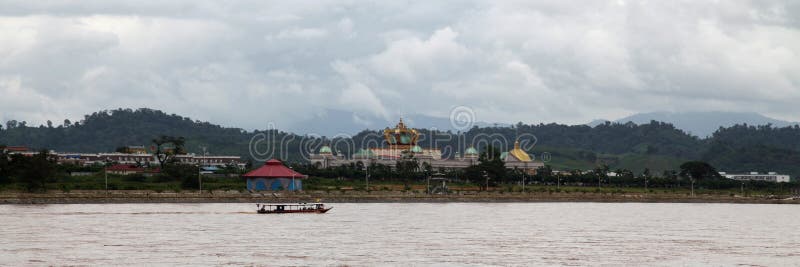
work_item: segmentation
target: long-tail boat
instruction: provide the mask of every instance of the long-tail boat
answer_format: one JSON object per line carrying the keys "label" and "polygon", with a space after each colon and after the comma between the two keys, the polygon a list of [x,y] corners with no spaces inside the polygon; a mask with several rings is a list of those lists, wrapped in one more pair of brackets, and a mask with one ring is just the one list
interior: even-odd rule
{"label": "long-tail boat", "polygon": [[260,214],[271,214],[294,213],[325,213],[334,207],[326,207],[325,204],[319,203],[299,203],[297,204],[257,204],[257,212]]}

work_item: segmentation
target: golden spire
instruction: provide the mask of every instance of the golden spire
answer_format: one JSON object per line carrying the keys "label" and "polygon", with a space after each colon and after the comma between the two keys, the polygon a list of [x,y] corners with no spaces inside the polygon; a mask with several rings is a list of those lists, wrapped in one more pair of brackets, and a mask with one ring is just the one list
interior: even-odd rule
{"label": "golden spire", "polygon": [[384,136],[388,144],[397,146],[395,148],[401,149],[410,148],[415,145],[419,134],[416,130],[417,129],[407,128],[402,118],[401,117],[399,122],[395,128],[391,129],[387,127],[384,131]]}
{"label": "golden spire", "polygon": [[520,144],[519,140],[516,140],[514,145],[514,149],[508,152],[520,161],[527,162],[532,161],[529,154],[528,154],[520,148]]}

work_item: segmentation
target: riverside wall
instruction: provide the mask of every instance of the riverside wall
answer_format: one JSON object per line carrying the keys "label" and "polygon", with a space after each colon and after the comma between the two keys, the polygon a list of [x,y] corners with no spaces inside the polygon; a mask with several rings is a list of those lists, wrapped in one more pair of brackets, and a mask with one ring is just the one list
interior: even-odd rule
{"label": "riverside wall", "polygon": [[615,202],[690,203],[744,203],[767,204],[800,204],[800,198],[793,198],[769,196],[752,196],[748,197],[733,195],[707,194],[691,196],[683,194],[657,193],[623,193],[569,192],[464,192],[446,195],[436,195],[407,191],[374,191],[370,192],[358,191],[314,191],[292,192],[272,192],[202,191],[160,192],[143,190],[83,191],[76,191],[69,192],[55,191],[39,193],[15,192],[0,192],[0,204],[48,204],[113,203],[287,203],[310,202],[343,203],[422,202]]}

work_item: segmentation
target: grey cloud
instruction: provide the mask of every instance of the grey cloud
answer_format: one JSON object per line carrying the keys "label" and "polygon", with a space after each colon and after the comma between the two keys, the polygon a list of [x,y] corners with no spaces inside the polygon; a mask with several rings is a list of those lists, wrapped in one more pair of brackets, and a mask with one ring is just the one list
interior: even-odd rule
{"label": "grey cloud", "polygon": [[800,98],[800,33],[797,15],[800,5],[793,1],[594,1],[577,3],[566,1],[439,1],[428,3],[408,3],[380,1],[319,1],[314,3],[267,1],[224,2],[212,1],[171,1],[153,2],[127,1],[1,1],[0,14],[0,120],[27,120],[35,124],[48,120],[75,119],[95,110],[122,107],[150,107],[232,126],[263,129],[269,121],[288,128],[294,123],[330,109],[353,111],[366,117],[420,113],[446,117],[451,107],[463,105],[473,107],[480,121],[582,123],[595,118],[615,118],[648,111],[717,110],[763,113],[789,120],[799,120],[796,105]]}

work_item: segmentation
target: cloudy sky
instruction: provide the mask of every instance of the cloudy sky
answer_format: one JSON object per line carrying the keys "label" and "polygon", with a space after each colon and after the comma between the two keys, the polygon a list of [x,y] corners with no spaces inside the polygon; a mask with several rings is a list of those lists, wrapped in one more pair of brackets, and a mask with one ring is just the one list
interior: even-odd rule
{"label": "cloudy sky", "polygon": [[103,109],[148,107],[225,125],[254,129],[273,121],[281,128],[334,109],[390,119],[406,113],[446,117],[455,106],[472,108],[478,120],[496,122],[545,122],[582,123],[599,118],[614,119],[640,112],[700,110],[757,112],[780,119],[800,122],[800,1],[496,1],[104,1],[21,1],[0,1],[0,122],[15,118],[37,125],[49,119],[58,122]]}

